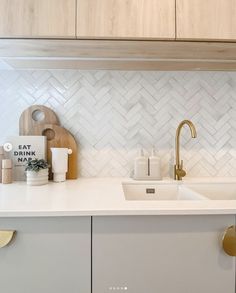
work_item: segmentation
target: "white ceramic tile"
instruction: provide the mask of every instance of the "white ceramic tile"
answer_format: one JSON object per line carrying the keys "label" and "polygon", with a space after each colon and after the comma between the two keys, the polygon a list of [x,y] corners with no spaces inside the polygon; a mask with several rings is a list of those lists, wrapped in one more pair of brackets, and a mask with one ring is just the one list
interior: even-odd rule
{"label": "white ceramic tile", "polygon": [[145,148],[147,154],[154,144],[159,150],[162,158],[162,168],[164,177],[172,171],[175,131],[178,123],[184,119],[191,119],[195,124],[198,131],[198,137],[195,141],[191,139],[188,130],[183,130],[181,141],[182,147],[181,152],[189,176],[236,176],[236,73],[216,72],[143,72],[59,70],[49,71],[14,71],[0,70],[0,143],[4,142],[4,137],[13,134],[18,134],[18,120],[21,113],[24,109],[33,104],[43,104],[52,108],[58,115],[62,125],[69,129],[77,139],[79,146],[79,161],[81,176],[126,176],[130,174],[133,159],[140,147]]}

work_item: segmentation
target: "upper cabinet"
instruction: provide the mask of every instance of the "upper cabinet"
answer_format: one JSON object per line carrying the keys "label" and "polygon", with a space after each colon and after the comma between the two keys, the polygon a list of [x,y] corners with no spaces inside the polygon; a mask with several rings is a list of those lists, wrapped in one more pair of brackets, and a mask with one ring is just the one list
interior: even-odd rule
{"label": "upper cabinet", "polygon": [[76,0],[0,0],[0,37],[31,38],[75,38],[76,7]]}
{"label": "upper cabinet", "polygon": [[105,38],[103,39],[116,38],[120,39],[125,38],[131,39],[133,38],[148,39],[175,39],[175,0],[77,0],[77,37],[80,38]]}
{"label": "upper cabinet", "polygon": [[176,13],[177,19],[177,39],[208,40],[236,40],[236,0],[177,0],[176,5],[177,9]]}
{"label": "upper cabinet", "polygon": [[131,40],[135,39],[146,40],[188,40],[211,41],[217,40],[222,41],[236,41],[236,0],[0,0],[0,38],[62,38],[69,39],[73,38],[84,39],[124,39]]}

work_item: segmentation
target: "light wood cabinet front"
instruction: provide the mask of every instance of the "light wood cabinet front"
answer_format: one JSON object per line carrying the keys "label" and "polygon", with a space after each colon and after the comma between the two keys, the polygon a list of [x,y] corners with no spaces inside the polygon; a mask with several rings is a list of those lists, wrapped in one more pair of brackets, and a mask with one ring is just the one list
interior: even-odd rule
{"label": "light wood cabinet front", "polygon": [[236,40],[236,0],[177,0],[176,4],[177,12],[176,10],[177,26],[177,39],[186,39],[209,40]]}
{"label": "light wood cabinet front", "polygon": [[76,0],[0,0],[0,37],[17,37],[38,38],[43,37],[48,38],[75,38],[76,8]]}
{"label": "light wood cabinet front", "polygon": [[77,0],[77,38],[128,38],[167,39],[175,39],[175,0]]}

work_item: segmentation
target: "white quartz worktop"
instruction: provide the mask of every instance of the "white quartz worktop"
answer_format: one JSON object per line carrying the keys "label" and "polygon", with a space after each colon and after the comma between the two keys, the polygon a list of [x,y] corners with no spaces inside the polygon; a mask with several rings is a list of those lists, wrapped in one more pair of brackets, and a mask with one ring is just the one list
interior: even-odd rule
{"label": "white quartz worktop", "polygon": [[[42,186],[27,186],[25,182],[19,182],[8,185],[0,184],[0,217],[30,217],[53,216],[83,216],[138,215],[185,215],[218,214],[236,214],[236,200],[179,201],[128,201],[125,199],[121,183],[133,180],[125,178],[82,178],[84,179],[72,180],[61,183],[52,183]],[[221,179],[219,178],[208,178],[201,181],[214,182],[231,182],[236,183],[236,178]],[[191,180],[188,182],[198,182],[200,179]],[[171,181],[160,181],[164,184]],[[174,185],[177,181],[172,181]]]}

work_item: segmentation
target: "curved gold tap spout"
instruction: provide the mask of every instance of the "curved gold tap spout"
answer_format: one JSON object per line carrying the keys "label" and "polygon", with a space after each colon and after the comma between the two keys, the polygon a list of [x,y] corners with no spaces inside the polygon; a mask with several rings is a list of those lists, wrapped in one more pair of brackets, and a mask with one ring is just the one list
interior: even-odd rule
{"label": "curved gold tap spout", "polygon": [[183,178],[186,174],[186,173],[183,169],[183,161],[180,161],[180,137],[181,129],[182,129],[184,125],[188,125],[190,129],[192,138],[196,138],[197,136],[196,128],[195,127],[193,123],[189,120],[185,120],[181,122],[177,128],[176,133],[176,163],[174,167],[174,172],[175,180],[182,180],[182,176]]}

